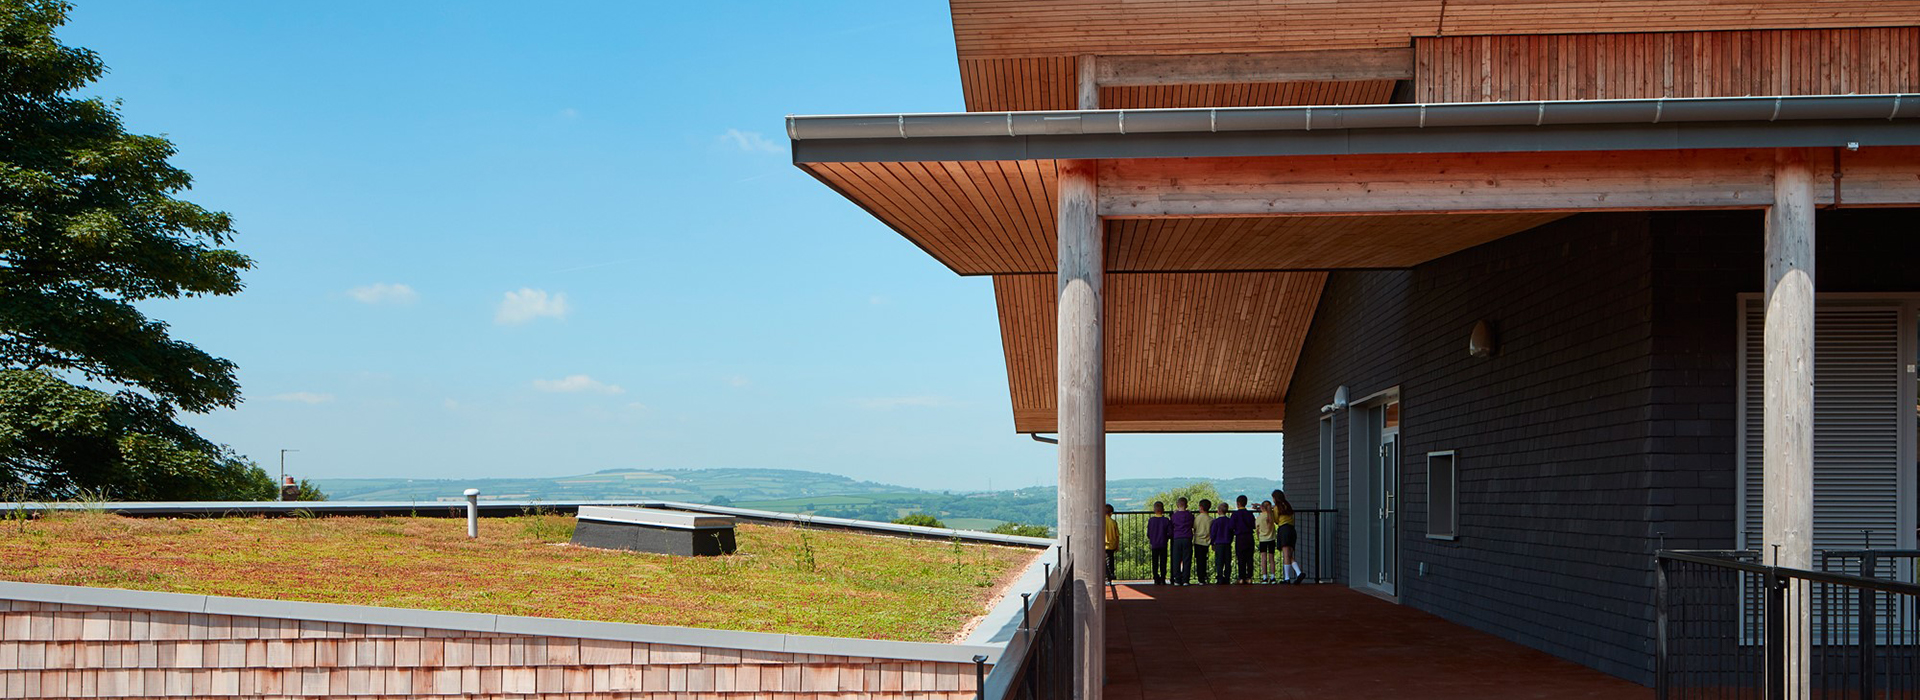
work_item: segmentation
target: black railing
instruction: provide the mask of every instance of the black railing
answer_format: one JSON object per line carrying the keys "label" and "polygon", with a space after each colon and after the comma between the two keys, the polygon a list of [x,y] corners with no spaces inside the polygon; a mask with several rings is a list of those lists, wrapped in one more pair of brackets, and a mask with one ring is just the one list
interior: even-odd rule
{"label": "black railing", "polygon": [[1656,556],[1656,692],[1662,700],[1673,698],[1920,698],[1920,586],[1910,582],[1763,565],[1753,552],[1662,552]]}
{"label": "black railing", "polygon": [[1031,594],[1024,594],[1023,623],[989,673],[984,656],[975,657],[977,688],[976,697],[982,700],[1047,700],[1071,698],[1076,676],[1074,662],[1074,603],[1069,591],[1073,575],[1072,562],[1062,559],[1060,568],[1049,567],[1042,590]]}
{"label": "black railing", "polygon": [[[1117,511],[1114,516],[1120,531],[1119,547],[1115,557],[1115,580],[1152,580],[1152,555],[1145,529],[1151,511]],[[1331,527],[1334,510],[1298,509],[1294,512],[1297,538],[1295,558],[1307,580],[1316,583],[1332,582],[1331,560],[1325,558],[1321,541],[1323,527]],[[1212,581],[1215,555],[1209,551],[1206,555],[1207,570],[1202,571],[1196,557],[1191,582]],[[1283,560],[1275,553],[1275,573],[1279,575]],[[1241,577],[1235,563],[1234,579]],[[1171,577],[1171,556],[1169,556],[1169,577]],[[1254,564],[1258,567],[1257,555]]]}
{"label": "black railing", "polygon": [[1912,582],[1920,581],[1920,550],[1874,549],[1855,550],[1830,550],[1822,552],[1820,558],[1820,569],[1825,572],[1850,574],[1870,578]]}

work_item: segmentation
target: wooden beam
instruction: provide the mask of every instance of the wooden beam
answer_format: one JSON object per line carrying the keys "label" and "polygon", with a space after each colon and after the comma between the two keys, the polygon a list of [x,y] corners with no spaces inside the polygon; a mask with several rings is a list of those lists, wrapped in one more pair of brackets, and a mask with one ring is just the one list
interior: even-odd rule
{"label": "wooden beam", "polygon": [[[1765,208],[1774,202],[1773,149],[1717,149],[1704,150],[1317,156],[1111,160],[1101,167],[1100,214],[1107,219],[1413,213],[1459,214],[1528,211],[1574,212],[1578,211]],[[1833,204],[1837,190],[1844,206],[1920,206],[1920,178],[1914,175],[1913,163],[1920,162],[1920,147],[1880,147],[1842,154],[1838,161],[1844,175],[1838,188],[1814,188],[1815,205]],[[1810,165],[1816,181],[1832,181],[1833,159],[1821,158]]]}
{"label": "wooden beam", "polygon": [[[1190,432],[1278,432],[1282,430],[1285,408],[1283,403],[1234,403],[1230,404],[1109,404],[1105,410],[1106,431],[1112,433]],[[1014,409],[1016,431],[1024,433],[1056,433],[1055,408],[1038,409]]]}
{"label": "wooden beam", "polygon": [[1389,80],[1409,80],[1414,78],[1414,52],[1411,47],[1395,48],[1175,55],[1119,55],[1098,57],[1095,81],[1102,86],[1131,86]]}

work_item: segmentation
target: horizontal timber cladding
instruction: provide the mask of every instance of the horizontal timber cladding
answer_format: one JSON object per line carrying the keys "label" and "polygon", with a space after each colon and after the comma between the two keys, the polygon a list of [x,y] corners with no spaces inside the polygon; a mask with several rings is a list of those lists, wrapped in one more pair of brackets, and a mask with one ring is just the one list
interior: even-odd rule
{"label": "horizontal timber cladding", "polygon": [[[1542,2],[1538,0],[1346,0],[1342,2],[1269,2],[1261,0],[1111,0],[1043,3],[1026,0],[955,0],[951,5],[963,92],[970,111],[1074,109],[1077,59],[1080,55],[1177,55],[1363,49],[1404,49],[1417,38],[1474,35],[1530,35],[1712,31],[1770,29],[1912,26],[1920,13],[1916,0],[1745,0],[1595,0],[1579,2]],[[1151,102],[1131,106],[1175,106],[1178,101],[1208,97],[1197,92],[1164,92],[1168,105]],[[1273,88],[1235,87],[1244,96]],[[1477,77],[1479,65],[1461,67]]]}
{"label": "horizontal timber cladding", "polygon": [[[1422,102],[1465,102],[1775,95],[1826,95],[1900,93],[1920,90],[1920,26],[1878,28],[1514,36],[1454,36],[1416,39],[1415,100]],[[1920,14],[1913,14],[1908,23],[1920,22]]]}
{"label": "horizontal timber cladding", "polygon": [[[1327,275],[1323,272],[1108,275],[1104,280],[1105,367],[1109,430],[1117,432],[1279,430],[1282,399],[1301,342]],[[1056,279],[1051,275],[1010,275],[994,277],[1016,432],[1053,432],[1056,401]]]}
{"label": "horizontal timber cladding", "polygon": [[587,697],[660,699],[844,697],[971,699],[975,680],[973,664],[895,660],[389,626],[352,624],[0,600],[0,698],[138,697],[401,697],[538,698]]}
{"label": "horizontal timber cladding", "polygon": [[[1356,400],[1398,386],[1402,401],[1398,593],[1406,605],[1639,682],[1650,680],[1652,601],[1649,475],[1645,462],[1652,333],[1648,213],[1579,214],[1405,270],[1332,272],[1287,396],[1287,425],[1312,427],[1340,385]],[[1457,541],[1426,539],[1426,453],[1456,450]],[[1288,439],[1284,464],[1292,500],[1317,503],[1320,440]],[[1359,414],[1341,410],[1335,419],[1334,503],[1347,504],[1349,425]],[[1483,319],[1495,329],[1495,351],[1485,359],[1468,355],[1470,330]],[[1348,542],[1339,528],[1332,571],[1344,578]]]}
{"label": "horizontal timber cladding", "polygon": [[1340,2],[1247,0],[1090,0],[1038,3],[1023,0],[954,0],[951,4],[957,51],[961,59],[1126,54],[1232,53],[1405,46],[1411,37],[1471,34],[1539,34],[1881,26],[1908,25],[1920,14],[1920,4],[1909,0],[1591,0],[1579,2],[1544,2],[1540,0],[1344,0]]}

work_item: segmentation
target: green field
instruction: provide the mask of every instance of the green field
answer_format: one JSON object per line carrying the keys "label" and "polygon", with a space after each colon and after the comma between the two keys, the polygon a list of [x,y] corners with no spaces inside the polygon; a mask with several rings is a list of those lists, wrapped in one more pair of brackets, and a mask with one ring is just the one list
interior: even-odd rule
{"label": "green field", "polygon": [[718,557],[683,557],[565,546],[574,526],[571,516],[539,515],[481,520],[481,538],[468,539],[461,519],[392,517],[139,519],[104,514],[80,513],[0,523],[0,580],[303,601],[565,618],[767,632],[933,642],[949,642],[970,618],[984,613],[994,587],[1017,575],[1036,550],[751,524],[737,526],[739,553]]}

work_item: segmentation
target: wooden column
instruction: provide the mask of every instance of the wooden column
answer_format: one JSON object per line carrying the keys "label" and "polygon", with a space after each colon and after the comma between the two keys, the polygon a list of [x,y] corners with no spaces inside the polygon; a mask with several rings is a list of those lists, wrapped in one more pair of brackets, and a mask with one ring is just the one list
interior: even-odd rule
{"label": "wooden column", "polygon": [[[1070,591],[1074,601],[1074,654],[1078,671],[1073,698],[1084,700],[1100,699],[1104,682],[1104,535],[1105,439],[1102,300],[1104,242],[1097,210],[1097,162],[1065,160],[1058,164],[1057,372],[1059,457],[1058,494],[1060,534],[1069,538],[1075,576]],[[1080,108],[1097,109],[1097,86],[1093,84],[1094,60],[1082,55],[1079,68]]]}
{"label": "wooden column", "polygon": [[[1782,149],[1776,155],[1773,204],[1767,211],[1765,230],[1764,423],[1764,547],[1761,554],[1766,563],[1802,569],[1811,569],[1813,500],[1815,269],[1814,193],[1811,162],[1805,151]],[[1786,653],[1788,698],[1807,698],[1809,643],[1806,590],[1798,586],[1786,592],[1793,609],[1788,624],[1802,632]]]}

